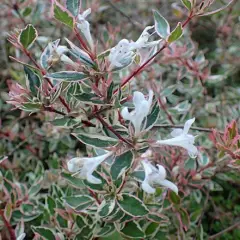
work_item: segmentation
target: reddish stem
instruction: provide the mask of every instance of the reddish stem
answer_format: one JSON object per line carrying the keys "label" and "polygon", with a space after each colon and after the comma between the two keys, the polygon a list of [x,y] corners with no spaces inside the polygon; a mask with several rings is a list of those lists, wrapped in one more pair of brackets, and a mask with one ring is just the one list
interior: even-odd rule
{"label": "reddish stem", "polygon": [[101,116],[97,115],[94,116],[103,124],[101,125],[103,125],[113,133],[121,140],[126,143],[133,148],[135,147],[132,145],[132,143],[131,143],[126,140],[111,127],[113,126],[111,126],[106,122],[104,120]]}
{"label": "reddish stem", "polygon": [[94,54],[90,51],[89,50],[89,49],[85,42],[82,38],[77,29],[75,28],[74,27],[74,31],[77,38],[85,51],[87,51],[87,52],[92,60],[94,61],[95,59]]}
{"label": "reddish stem", "polygon": [[11,225],[9,221],[5,218],[4,214],[1,210],[0,212],[0,216],[1,216],[4,223],[4,224],[8,230],[10,237],[11,240],[16,240],[16,238],[14,230]]}
{"label": "reddish stem", "polygon": [[165,106],[160,97],[159,96],[158,101],[161,107],[167,116],[169,120],[173,125],[174,123],[173,118],[172,117],[167,110],[166,106]]}
{"label": "reddish stem", "polygon": [[[122,82],[121,87],[121,88],[125,86],[130,80],[143,70],[146,65],[150,62],[163,50],[168,46],[168,44],[166,41],[165,43],[155,54],[139,67],[135,70]],[[114,92],[115,95],[119,90],[120,89],[116,89]]]}

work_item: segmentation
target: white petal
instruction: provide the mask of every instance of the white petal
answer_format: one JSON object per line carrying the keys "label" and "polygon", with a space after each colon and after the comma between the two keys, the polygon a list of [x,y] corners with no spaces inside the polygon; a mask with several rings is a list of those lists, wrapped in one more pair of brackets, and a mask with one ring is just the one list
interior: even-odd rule
{"label": "white petal", "polygon": [[75,172],[79,171],[79,170],[81,167],[82,162],[82,158],[74,158],[70,159],[67,163],[67,167],[70,172]]}
{"label": "white petal", "polygon": [[141,162],[144,168],[145,174],[145,178],[147,178],[153,171],[153,169],[151,165],[153,165],[151,163],[146,160],[144,160]]}
{"label": "white petal", "polygon": [[87,178],[86,176],[87,181],[93,184],[101,184],[102,182],[102,181],[91,174],[87,174]]}
{"label": "white petal", "polygon": [[83,18],[85,18],[89,15],[91,14],[91,8],[89,8],[82,13]]}
{"label": "white petal", "polygon": [[152,90],[150,88],[149,92],[149,96],[148,100],[149,108],[149,110],[152,104],[153,96],[154,95]]}
{"label": "white petal", "polygon": [[142,159],[143,158],[147,158],[151,157],[153,153],[151,149],[148,149],[145,153],[141,154]]}
{"label": "white petal", "polygon": [[126,120],[131,120],[131,116],[132,117],[128,110],[128,107],[124,107],[121,112],[122,117]]}
{"label": "white petal", "polygon": [[156,191],[155,188],[151,187],[147,181],[143,181],[141,185],[141,186],[143,190],[144,191],[150,194],[156,193],[154,192]]}
{"label": "white petal", "polygon": [[163,180],[166,178],[166,172],[165,168],[161,165],[157,164],[158,170],[159,178]]}
{"label": "white petal", "polygon": [[142,102],[146,101],[145,97],[144,96],[141,92],[135,91],[133,95],[133,103],[135,107],[140,106],[141,107]]}
{"label": "white petal", "polygon": [[160,181],[159,184],[161,184],[161,185],[166,187],[170,189],[176,193],[177,195],[178,193],[178,188],[175,184],[170,181],[166,180],[162,180],[164,181]]}
{"label": "white petal", "polygon": [[68,48],[65,46],[58,46],[56,49],[57,54],[60,55],[68,51]]}
{"label": "white petal", "polygon": [[196,146],[192,145],[189,145],[188,148],[188,153],[191,158],[196,158],[198,154],[198,150]]}
{"label": "white petal", "polygon": [[183,129],[176,128],[170,133],[172,137],[176,137],[181,135],[183,133]]}
{"label": "white petal", "polygon": [[185,122],[183,131],[186,135],[187,134],[192,124],[194,123],[195,119],[196,118],[191,118],[193,119],[189,119],[189,120]]}
{"label": "white petal", "polygon": [[22,234],[18,236],[16,240],[23,240],[25,238],[26,234],[27,233],[22,233]]}
{"label": "white petal", "polygon": [[69,57],[64,54],[62,55],[61,55],[60,59],[61,61],[71,65],[74,66],[78,65],[74,63]]}

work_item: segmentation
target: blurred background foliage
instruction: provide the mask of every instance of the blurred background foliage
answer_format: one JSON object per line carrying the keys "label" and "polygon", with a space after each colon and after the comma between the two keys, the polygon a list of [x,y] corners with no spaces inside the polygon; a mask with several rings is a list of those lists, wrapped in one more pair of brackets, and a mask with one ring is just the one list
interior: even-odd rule
{"label": "blurred background foliage", "polygon": [[[37,59],[48,42],[66,36],[70,39],[75,38],[68,28],[62,25],[51,17],[50,7],[51,3],[47,0],[2,0],[0,4],[0,15],[1,19],[0,40],[1,45],[0,66],[0,161],[4,161],[3,156],[8,156],[9,160],[7,165],[1,166],[2,174],[11,182],[17,181],[21,186],[25,185],[32,190],[29,204],[21,205],[21,209],[13,210],[13,224],[17,224],[19,214],[24,213],[24,220],[26,220],[25,232],[27,232],[28,239],[32,239],[31,225],[39,225],[43,219],[47,222],[52,220],[45,208],[44,201],[47,192],[54,196],[58,194],[59,186],[64,191],[72,191],[60,176],[62,163],[65,159],[74,156],[76,151],[84,152],[85,148],[62,129],[57,130],[49,122],[52,118],[50,113],[35,113],[30,115],[19,110],[12,110],[12,106],[6,103],[8,96],[8,81],[13,80],[22,83],[24,79],[24,73],[21,65],[9,59],[10,54],[28,63],[26,58],[7,41],[8,33],[24,27],[28,23],[32,23],[39,32],[39,37],[36,44],[31,49]],[[174,94],[170,91],[167,101],[170,111],[177,107],[182,109],[185,116],[190,113],[197,118],[197,126],[208,128],[212,127],[223,131],[227,123],[235,118],[239,128],[240,109],[240,1],[235,1],[229,8],[213,16],[196,18],[190,23],[187,32],[180,42],[181,48],[186,43],[192,43],[188,49],[191,53],[192,59],[198,58],[200,69],[193,71],[187,66],[174,60],[161,56],[151,68],[138,78],[135,88],[143,88],[145,79],[154,79],[161,84],[162,89],[175,84]],[[144,27],[153,23],[151,9],[158,9],[174,27],[177,22],[185,19],[180,1],[162,0],[97,0],[90,1],[82,0],[82,9],[91,6],[92,10],[91,22],[93,37],[98,40],[98,46],[102,51],[114,46],[121,38],[137,39]],[[200,213],[200,218],[193,224],[193,228],[204,228],[199,230],[205,233],[203,239],[207,239],[206,234],[211,236],[231,226],[240,221],[240,184],[239,171],[232,172],[227,167],[224,172],[214,177],[219,186],[213,191],[205,193],[198,191],[198,197],[190,195],[187,204],[192,213]],[[210,158],[214,160],[219,158],[213,145],[206,134],[200,145],[207,150]],[[233,240],[240,239],[240,228],[236,227],[218,237],[209,239]],[[205,70],[210,72],[201,85],[199,77]],[[178,80],[179,75],[184,75],[188,71],[192,75]],[[0,191],[0,208],[3,208],[4,199]],[[59,224],[63,227],[65,223],[59,214]],[[1,233],[4,239],[6,229],[2,228]],[[104,239],[118,239],[117,235]],[[188,239],[200,239],[195,236]],[[177,105],[184,100],[184,105]]]}

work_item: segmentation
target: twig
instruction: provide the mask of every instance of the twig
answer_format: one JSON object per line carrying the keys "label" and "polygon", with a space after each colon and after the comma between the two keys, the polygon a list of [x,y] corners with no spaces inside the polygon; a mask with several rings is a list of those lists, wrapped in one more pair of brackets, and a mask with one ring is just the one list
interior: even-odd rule
{"label": "twig", "polygon": [[112,126],[111,126],[106,122],[105,121],[101,116],[97,115],[94,116],[102,123],[103,127],[104,126],[108,129],[121,140],[126,143],[133,148],[135,147],[132,145],[133,144],[129,142],[125,139],[112,128]]}
{"label": "twig", "polygon": [[16,240],[16,238],[14,230],[11,225],[9,221],[5,218],[3,211],[0,210],[0,215],[4,223],[4,224],[8,230],[10,237],[11,240]]}
{"label": "twig", "polygon": [[[67,114],[56,109],[51,106],[44,106],[43,104],[43,109],[44,111],[53,112],[63,116],[67,116],[70,118],[74,118],[73,116],[69,116]],[[95,125],[89,121],[85,120],[80,121],[87,126],[90,127],[95,127]]]}
{"label": "twig", "polygon": [[[184,125],[180,125],[168,124],[157,124],[152,128],[184,128]],[[194,127],[190,127],[190,129],[198,131],[208,132],[212,133],[211,132],[214,130],[210,128]],[[217,131],[219,132],[218,133],[223,134],[225,133],[221,131]]]}
{"label": "twig", "polygon": [[133,21],[131,17],[130,17],[115,5],[112,1],[108,0],[105,0],[105,2],[107,2],[110,6],[124,17],[128,19],[128,20],[133,26],[139,28],[137,29],[142,29],[140,25],[141,24],[135,24],[137,23]]}
{"label": "twig", "polygon": [[229,227],[221,231],[220,232],[209,237],[208,239],[211,240],[215,239],[219,237],[223,234],[227,232],[231,231],[236,228],[240,226],[240,221],[237,222]]}

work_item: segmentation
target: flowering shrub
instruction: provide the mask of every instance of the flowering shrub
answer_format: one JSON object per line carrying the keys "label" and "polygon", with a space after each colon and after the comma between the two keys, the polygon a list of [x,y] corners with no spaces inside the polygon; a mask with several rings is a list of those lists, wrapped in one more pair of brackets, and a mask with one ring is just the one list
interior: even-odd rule
{"label": "flowering shrub", "polygon": [[[232,122],[223,132],[209,128],[196,127],[200,113],[192,114],[191,105],[197,104],[193,99],[191,104],[187,95],[197,100],[208,95],[208,81],[220,78],[217,74],[212,74],[204,54],[197,51],[187,29],[190,22],[200,17],[210,16],[228,8],[233,1],[229,1],[220,6],[218,1],[183,0],[172,7],[187,18],[171,27],[167,19],[157,10],[153,10],[149,26],[141,26],[142,31],[136,41],[131,38],[117,39],[118,34],[110,29],[102,45],[98,44],[102,38],[92,34],[91,15],[96,14],[89,8],[84,8],[79,0],[51,1],[51,20],[60,22],[70,33],[49,41],[44,48],[39,42],[40,34],[34,24],[25,24],[25,27],[9,34],[8,40],[16,49],[28,58],[29,62],[23,60],[17,55],[10,58],[23,66],[24,76],[19,83],[8,80],[9,94],[6,100],[17,109],[23,110],[20,119],[37,117],[40,121],[21,129],[22,133],[16,130],[21,144],[30,143],[25,147],[30,154],[15,155],[15,149],[8,153],[4,151],[0,160],[1,169],[0,173],[2,192],[0,197],[2,222],[6,232],[6,239],[67,239],[130,239],[204,239],[208,236],[201,223],[208,199],[210,191],[217,191],[221,188],[215,178],[217,174],[222,173],[223,165],[239,171],[239,136],[236,121]],[[212,133],[211,138],[220,153],[219,159],[209,157],[206,145],[213,146],[207,138],[207,132]],[[0,132],[4,139],[15,132],[8,129]],[[168,86],[164,82],[165,75],[176,83]],[[168,71],[155,62],[159,58]],[[13,5],[15,11],[20,14],[18,5]],[[41,52],[34,51],[37,45],[41,48]],[[203,204],[202,208],[195,208],[195,204]],[[169,102],[175,106],[169,108]],[[163,81],[155,80],[163,77]],[[192,131],[198,131],[199,136]]]}

